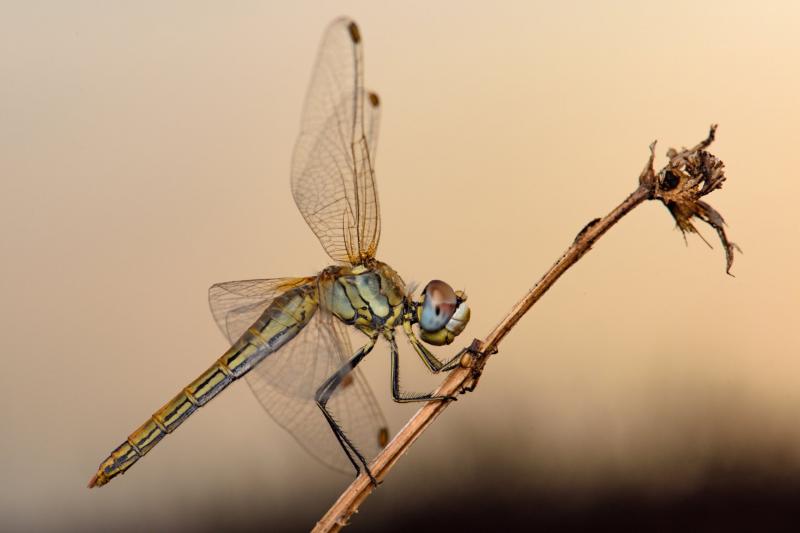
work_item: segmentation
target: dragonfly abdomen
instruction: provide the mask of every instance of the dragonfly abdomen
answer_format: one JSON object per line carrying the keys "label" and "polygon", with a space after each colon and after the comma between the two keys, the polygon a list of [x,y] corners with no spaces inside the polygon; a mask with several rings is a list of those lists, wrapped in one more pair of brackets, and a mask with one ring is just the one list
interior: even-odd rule
{"label": "dragonfly abdomen", "polygon": [[259,318],[216,362],[155,413],[110,454],[89,482],[90,487],[104,485],[114,477],[123,473],[199,408],[207,403],[235,380],[243,375],[271,353],[296,336],[312,317],[318,306],[315,284],[308,284],[288,291],[274,300]]}

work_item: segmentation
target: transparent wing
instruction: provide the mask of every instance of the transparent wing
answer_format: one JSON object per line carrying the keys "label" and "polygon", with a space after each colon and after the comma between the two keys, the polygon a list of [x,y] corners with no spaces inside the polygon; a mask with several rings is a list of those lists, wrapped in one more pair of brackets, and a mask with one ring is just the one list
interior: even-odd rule
{"label": "transparent wing", "polygon": [[[339,320],[321,308],[302,331],[280,350],[268,356],[245,376],[249,385],[264,408],[282,427],[286,428],[307,451],[327,465],[344,472],[352,473],[352,467],[315,402],[314,395],[321,383],[336,371],[353,353],[348,336]],[[216,322],[231,343],[235,342],[256,320],[277,296],[294,287],[314,281],[313,277],[234,281],[216,284],[209,289],[209,303]],[[345,432],[363,455],[371,460],[380,450],[388,434],[386,421],[368,384],[360,371],[355,369],[329,400],[328,406]]]}
{"label": "transparent wing", "polygon": [[330,257],[337,261],[359,264],[376,254],[380,234],[379,204],[373,168],[374,150],[369,143],[376,143],[380,102],[376,94],[365,92],[363,85],[363,63],[360,31],[351,19],[338,19],[330,25],[323,38],[305,102],[300,134],[294,150],[292,166],[292,190],[297,206]]}
{"label": "transparent wing", "polygon": [[[320,308],[308,324],[292,341],[276,352],[268,356],[246,375],[246,379],[265,410],[283,427],[312,455],[330,467],[348,473],[353,473],[353,467],[315,402],[314,395],[319,386],[345,363],[353,353],[347,334],[339,321],[328,312]],[[388,433],[386,421],[367,382],[359,370],[354,369],[329,400],[328,407],[338,423],[353,443],[369,461],[385,446]]]}
{"label": "transparent wing", "polygon": [[234,343],[256,320],[276,297],[289,289],[314,281],[312,277],[302,278],[284,278],[247,280],[219,283],[211,286],[209,290],[209,305],[213,316],[218,326],[230,343]]}

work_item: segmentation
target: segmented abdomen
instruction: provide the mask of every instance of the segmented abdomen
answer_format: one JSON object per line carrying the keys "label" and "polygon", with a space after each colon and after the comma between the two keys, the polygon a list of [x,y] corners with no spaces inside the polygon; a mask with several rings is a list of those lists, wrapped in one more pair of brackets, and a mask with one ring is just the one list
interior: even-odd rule
{"label": "segmented abdomen", "polygon": [[90,487],[103,485],[116,476],[123,473],[157,444],[164,436],[173,431],[189,416],[209,401],[236,379],[242,376],[262,360],[296,336],[312,317],[318,305],[316,284],[310,283],[290,290],[275,299],[249,329],[208,369],[156,412],[151,418],[129,436],[101,465],[89,483]]}

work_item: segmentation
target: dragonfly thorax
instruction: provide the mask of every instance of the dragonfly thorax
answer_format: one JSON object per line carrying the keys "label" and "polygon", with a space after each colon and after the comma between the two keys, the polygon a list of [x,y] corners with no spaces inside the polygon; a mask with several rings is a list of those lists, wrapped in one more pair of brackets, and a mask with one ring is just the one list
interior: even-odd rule
{"label": "dragonfly thorax", "polygon": [[399,324],[406,307],[405,284],[398,274],[386,264],[373,260],[371,264],[348,267],[329,267],[320,274],[318,281],[320,297],[320,305],[346,323],[357,327],[366,332],[375,332],[394,329]]}

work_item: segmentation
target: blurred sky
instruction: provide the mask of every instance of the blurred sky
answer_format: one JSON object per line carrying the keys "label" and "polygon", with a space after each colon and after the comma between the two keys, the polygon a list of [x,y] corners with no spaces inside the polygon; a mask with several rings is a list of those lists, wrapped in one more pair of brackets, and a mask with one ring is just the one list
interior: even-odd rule
{"label": "blurred sky", "polygon": [[[355,528],[384,523],[391,512],[444,496],[450,488],[506,475],[565,498],[591,498],[620,486],[660,497],[695,493],[719,464],[785,472],[800,480],[798,296],[797,152],[800,84],[799,6],[793,2],[511,2],[495,5],[461,2],[237,2],[0,2],[0,290],[0,351],[5,371],[0,374],[0,524],[3,530],[198,529],[223,522],[228,527],[309,528],[350,480],[317,464],[265,415],[245,384],[236,383],[126,474],[100,490],[86,491],[85,483],[108,452],[227,348],[207,309],[206,290],[214,281],[313,274],[330,262],[291,201],[289,162],[317,46],[327,23],[345,13],[357,19],[364,36],[367,86],[381,94],[383,113],[376,165],[384,224],[379,255],[409,282],[441,278],[468,292],[473,317],[462,341],[484,336],[566,248],[586,222],[607,212],[634,189],[651,141],[658,138],[657,169],[668,146],[694,145],[714,121],[720,125],[712,151],[726,163],[728,182],[707,200],[725,216],[732,239],[744,249],[728,277],[713,232],[701,228],[714,250],[690,235],[687,247],[664,206],[648,203],[624,219],[524,318],[491,361],[477,391],[453,406],[417,443],[359,514]],[[364,367],[395,431],[415,408],[390,404],[387,354],[368,358]],[[405,373],[416,390],[435,386],[413,354],[405,353]]]}

